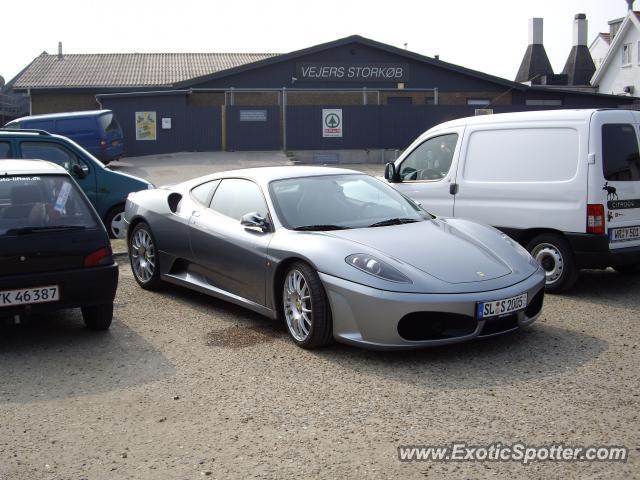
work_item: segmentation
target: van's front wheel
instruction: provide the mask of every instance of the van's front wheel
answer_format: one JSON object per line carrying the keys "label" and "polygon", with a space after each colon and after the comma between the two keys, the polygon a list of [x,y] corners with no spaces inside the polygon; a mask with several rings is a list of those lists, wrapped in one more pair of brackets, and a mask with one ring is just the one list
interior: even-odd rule
{"label": "van's front wheel", "polygon": [[526,248],[536,260],[545,269],[546,287],[546,291],[552,293],[559,293],[569,289],[576,283],[578,276],[578,271],[572,251],[567,241],[560,235],[550,233],[538,235],[528,243]]}

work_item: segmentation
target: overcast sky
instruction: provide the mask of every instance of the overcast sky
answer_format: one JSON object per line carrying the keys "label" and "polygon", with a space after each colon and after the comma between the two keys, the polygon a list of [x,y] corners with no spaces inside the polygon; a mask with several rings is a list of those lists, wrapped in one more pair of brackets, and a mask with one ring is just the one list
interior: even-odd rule
{"label": "overcast sky", "polygon": [[328,0],[308,2],[301,0],[235,0],[219,1],[109,0],[102,2],[69,0],[17,2],[6,0],[0,7],[2,42],[0,49],[0,74],[8,81],[43,51],[56,53],[58,41],[62,41],[65,53],[178,52],[269,52],[284,53],[355,34],[402,48],[406,42],[409,50],[429,56],[439,55],[442,60],[513,80],[528,42],[528,18],[544,17],[544,44],[554,71],[560,73],[571,48],[573,18],[576,13],[586,13],[589,24],[589,44],[599,31],[608,31],[607,21],[626,15],[625,0],[463,0],[377,1]]}

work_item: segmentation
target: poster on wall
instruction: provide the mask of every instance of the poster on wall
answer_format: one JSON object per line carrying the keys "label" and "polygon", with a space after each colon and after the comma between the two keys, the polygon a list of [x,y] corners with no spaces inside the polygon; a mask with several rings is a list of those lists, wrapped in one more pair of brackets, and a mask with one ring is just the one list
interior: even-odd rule
{"label": "poster on wall", "polygon": [[342,113],[342,109],[322,109],[322,125],[323,137],[343,137]]}
{"label": "poster on wall", "polygon": [[136,140],[147,140],[156,141],[156,112],[135,112]]}

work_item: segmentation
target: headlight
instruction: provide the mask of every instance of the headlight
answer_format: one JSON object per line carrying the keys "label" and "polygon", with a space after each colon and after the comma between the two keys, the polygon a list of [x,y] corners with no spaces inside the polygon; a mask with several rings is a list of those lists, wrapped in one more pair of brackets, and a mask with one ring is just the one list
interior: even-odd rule
{"label": "headlight", "polygon": [[370,255],[364,254],[353,254],[345,258],[345,261],[350,265],[364,272],[374,276],[388,281],[400,283],[412,283],[410,279],[393,267]]}

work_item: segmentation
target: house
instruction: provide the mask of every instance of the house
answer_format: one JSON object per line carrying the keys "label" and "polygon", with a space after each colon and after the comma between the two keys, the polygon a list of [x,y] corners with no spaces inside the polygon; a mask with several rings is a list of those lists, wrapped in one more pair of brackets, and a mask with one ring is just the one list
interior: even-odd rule
{"label": "house", "polygon": [[610,45],[605,56],[591,79],[591,84],[598,87],[598,93],[605,94],[635,96],[640,95],[640,12],[629,10],[626,17],[609,22],[611,29],[609,37]]}

